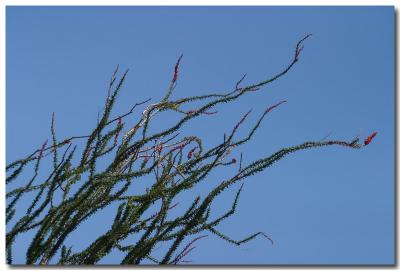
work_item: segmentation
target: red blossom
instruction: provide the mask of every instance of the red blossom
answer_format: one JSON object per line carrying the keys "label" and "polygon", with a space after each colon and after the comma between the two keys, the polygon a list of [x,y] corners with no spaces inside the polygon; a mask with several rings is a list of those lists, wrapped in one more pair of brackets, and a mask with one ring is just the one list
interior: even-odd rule
{"label": "red blossom", "polygon": [[245,120],[250,113],[251,113],[252,109],[250,109],[240,120],[235,126],[234,129],[234,131],[239,128],[239,127]]}
{"label": "red blossom", "polygon": [[267,108],[265,112],[268,113],[269,112],[280,105],[288,101],[284,100],[280,102]]}
{"label": "red blossom", "polygon": [[179,57],[174,69],[174,77],[173,75],[172,83],[175,83],[178,77],[179,65],[181,60],[183,56],[183,54]]}
{"label": "red blossom", "polygon": [[231,162],[234,163],[236,163],[238,161],[234,158],[232,158]]}
{"label": "red blossom", "polygon": [[170,151],[172,152],[179,149],[180,150],[182,150],[184,146],[184,144],[179,144],[177,145],[172,148],[171,149]]}
{"label": "red blossom", "polygon": [[377,134],[377,132],[373,132],[372,134],[367,137],[364,141],[364,145],[368,145],[373,139]]}
{"label": "red blossom", "polygon": [[193,153],[197,148],[198,147],[195,147],[189,151],[187,157],[189,159],[192,157]]}
{"label": "red blossom", "polygon": [[196,113],[196,111],[194,110],[190,110],[185,113],[188,115],[192,115]]}
{"label": "red blossom", "polygon": [[47,138],[46,140],[43,144],[39,153],[38,159],[40,160],[43,156],[43,153],[48,142]]}
{"label": "red blossom", "polygon": [[297,43],[295,52],[294,59],[296,61],[298,61],[299,57],[299,56],[301,52],[304,48],[304,46],[302,44],[305,40],[311,36],[313,34],[309,33],[311,34],[308,34],[302,39]]}
{"label": "red blossom", "polygon": [[63,144],[69,144],[71,141],[71,139],[67,139],[63,141]]}
{"label": "red blossom", "polygon": [[163,149],[163,146],[164,145],[160,144],[155,147],[155,151],[158,151],[156,152],[161,153]]}

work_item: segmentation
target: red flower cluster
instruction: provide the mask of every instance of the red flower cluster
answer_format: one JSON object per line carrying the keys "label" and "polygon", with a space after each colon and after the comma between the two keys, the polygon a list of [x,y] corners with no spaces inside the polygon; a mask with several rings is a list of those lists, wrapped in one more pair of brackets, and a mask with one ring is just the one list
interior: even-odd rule
{"label": "red flower cluster", "polygon": [[187,158],[190,159],[191,159],[192,156],[194,152],[197,148],[198,147],[195,147],[189,151],[187,155]]}
{"label": "red flower cluster", "polygon": [[182,143],[183,144],[179,144],[171,148],[170,151],[172,152],[179,149],[180,150],[182,150],[186,144]]}
{"label": "red flower cluster", "polygon": [[160,154],[161,153],[163,149],[163,145],[161,144],[160,144],[155,147],[155,151],[159,153]]}
{"label": "red flower cluster", "polygon": [[175,66],[174,71],[174,75],[172,81],[172,83],[175,83],[178,77],[179,65],[181,60],[183,56],[183,53],[179,58]]}
{"label": "red flower cluster", "polygon": [[194,110],[190,110],[185,113],[190,116],[196,113],[196,111]]}
{"label": "red flower cluster", "polygon": [[269,112],[280,105],[288,101],[284,100],[280,102],[267,108],[265,112],[268,113]]}
{"label": "red flower cluster", "polygon": [[71,141],[71,139],[68,139],[64,140],[62,144],[69,144]]}
{"label": "red flower cluster", "polygon": [[43,153],[45,149],[48,142],[47,138],[46,140],[42,146],[40,151],[39,154],[38,158],[39,160],[43,157]]}
{"label": "red flower cluster", "polygon": [[373,132],[372,134],[367,137],[364,141],[364,145],[368,145],[373,139],[377,134],[377,132]]}
{"label": "red flower cluster", "polygon": [[301,45],[304,41],[305,40],[311,36],[313,34],[307,34],[306,36],[297,43],[295,52],[294,61],[298,61],[299,57],[300,54],[304,47],[305,46]]}

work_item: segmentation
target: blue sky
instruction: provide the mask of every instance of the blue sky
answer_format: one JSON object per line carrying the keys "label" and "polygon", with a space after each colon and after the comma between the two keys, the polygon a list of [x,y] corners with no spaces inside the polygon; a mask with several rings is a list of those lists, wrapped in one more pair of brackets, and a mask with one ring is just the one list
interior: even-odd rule
{"label": "blue sky", "polygon": [[[282,100],[288,101],[268,115],[252,141],[231,155],[236,158],[243,151],[245,164],[273,153],[281,148],[312,140],[319,140],[331,133],[330,139],[350,140],[360,133],[362,139],[375,130],[379,134],[369,146],[358,150],[336,147],[308,150],[290,155],[265,171],[246,180],[236,215],[218,227],[233,238],[242,238],[253,232],[263,231],[275,240],[275,246],[261,238],[239,247],[233,246],[211,235],[197,243],[197,248],[187,257],[195,263],[208,264],[394,264],[394,43],[394,7],[6,7],[6,77],[6,163],[23,157],[39,147],[50,135],[49,127],[51,115],[55,111],[57,133],[60,138],[88,134],[95,125],[98,111],[102,109],[110,76],[116,65],[131,69],[113,115],[117,116],[129,110],[133,104],[151,97],[156,101],[163,97],[169,85],[176,59],[183,53],[179,81],[173,98],[231,90],[243,74],[248,73],[244,84],[253,83],[272,76],[282,70],[291,60],[296,42],[309,32],[314,35],[306,42],[300,60],[286,76],[237,102],[220,107],[216,115],[203,117],[184,127],[185,135],[197,134],[203,137],[206,145],[216,145],[244,113],[253,107],[253,112],[238,134],[243,136],[266,107]],[[102,214],[96,215],[66,241],[74,244],[73,251],[78,251],[106,230],[115,209],[111,207]],[[17,239],[14,254],[15,263],[24,263],[25,252],[17,251],[29,244],[31,233]],[[215,172],[196,192],[203,194],[218,179],[232,175],[233,170]],[[236,186],[223,195],[214,207],[217,214],[228,208],[236,190]],[[118,263],[122,255],[115,251],[100,262],[106,264]],[[170,118],[160,118],[159,125],[168,125]]]}

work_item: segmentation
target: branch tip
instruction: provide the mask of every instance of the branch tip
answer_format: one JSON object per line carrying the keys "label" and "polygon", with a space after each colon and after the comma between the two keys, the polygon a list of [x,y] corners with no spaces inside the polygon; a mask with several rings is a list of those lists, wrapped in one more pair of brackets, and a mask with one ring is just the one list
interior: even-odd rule
{"label": "branch tip", "polygon": [[297,61],[299,58],[301,51],[304,49],[304,45],[303,47],[302,43],[311,36],[313,35],[310,33],[309,33],[304,36],[306,37],[304,37],[297,43],[295,51],[294,60],[295,61]]}
{"label": "branch tip", "polygon": [[364,146],[368,145],[370,142],[371,144],[371,142],[377,134],[379,132],[374,132],[368,136],[364,141]]}
{"label": "branch tip", "polygon": [[177,61],[175,65],[173,79],[172,78],[172,83],[175,83],[176,82],[178,78],[179,68],[180,62],[183,56],[183,54],[181,54]]}

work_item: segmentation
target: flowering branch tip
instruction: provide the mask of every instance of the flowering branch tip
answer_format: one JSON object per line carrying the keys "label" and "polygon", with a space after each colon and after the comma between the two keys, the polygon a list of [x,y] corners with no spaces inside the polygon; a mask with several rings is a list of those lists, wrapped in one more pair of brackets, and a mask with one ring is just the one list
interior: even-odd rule
{"label": "flowering branch tip", "polygon": [[266,109],[265,113],[268,113],[269,112],[280,105],[287,102],[288,101],[284,100],[280,102],[278,102],[278,103],[271,106]]}
{"label": "flowering branch tip", "polygon": [[374,132],[368,136],[364,141],[364,144],[365,146],[369,144],[377,134],[377,132]]}
{"label": "flowering branch tip", "polygon": [[[38,159],[40,160],[43,156],[43,153],[45,149],[48,142],[48,139],[46,139],[46,140],[43,144],[39,153]],[[54,113],[53,114],[54,116]]]}
{"label": "flowering branch tip", "polygon": [[183,54],[181,54],[176,63],[174,70],[174,75],[172,81],[172,83],[175,83],[177,81],[178,77],[179,65],[181,60],[183,56]]}
{"label": "flowering branch tip", "polygon": [[306,34],[304,38],[303,38],[297,43],[295,51],[294,60],[295,61],[297,61],[299,58],[299,56],[301,52],[304,48],[304,46],[302,44],[305,40],[311,36],[313,35],[311,33],[307,33],[309,34]]}

